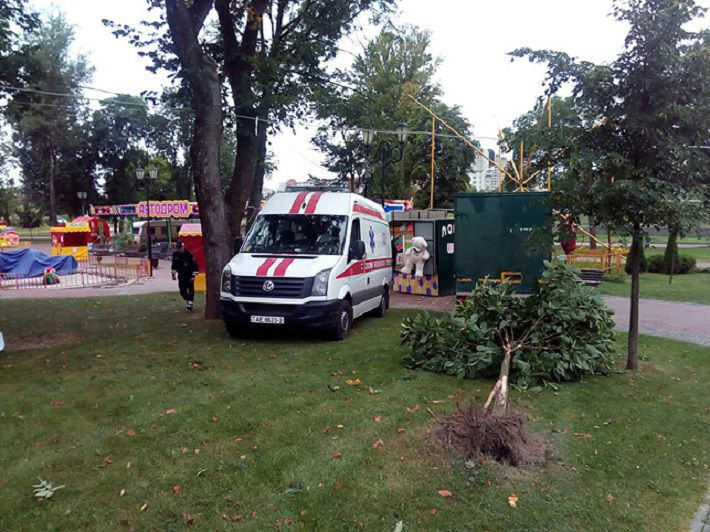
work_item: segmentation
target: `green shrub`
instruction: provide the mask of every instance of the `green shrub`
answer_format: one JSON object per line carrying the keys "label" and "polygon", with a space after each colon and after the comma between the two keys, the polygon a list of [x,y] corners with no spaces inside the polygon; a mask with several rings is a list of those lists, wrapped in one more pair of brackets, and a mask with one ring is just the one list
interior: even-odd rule
{"label": "green shrub", "polygon": [[[694,257],[687,255],[679,255],[676,260],[673,270],[673,275],[692,273],[696,267],[696,260]],[[670,264],[665,259],[664,255],[654,255],[648,258],[648,272],[653,273],[661,273],[666,275],[670,275]]]}
{"label": "green shrub", "polygon": [[650,273],[661,273],[663,269],[664,261],[664,255],[651,255],[647,261],[648,267],[647,271]]}
{"label": "green shrub", "polygon": [[[641,254],[640,269],[639,273],[645,273],[649,271],[648,267],[649,267],[647,258],[643,247],[641,247]],[[626,273],[630,275],[632,273],[631,262],[631,254],[630,251],[627,257],[624,269]]]}
{"label": "green shrub", "polygon": [[541,384],[547,381],[571,381],[589,374],[607,374],[613,367],[614,337],[612,315],[599,296],[580,282],[577,270],[563,263],[546,263],[542,281],[537,285],[533,294],[526,298],[516,297],[510,284],[480,283],[468,299],[451,314],[433,314],[425,311],[412,318],[405,319],[402,326],[402,343],[411,346],[411,353],[402,360],[407,367],[424,369],[464,378],[498,376],[505,346],[517,345],[511,365],[510,381],[520,387]]}

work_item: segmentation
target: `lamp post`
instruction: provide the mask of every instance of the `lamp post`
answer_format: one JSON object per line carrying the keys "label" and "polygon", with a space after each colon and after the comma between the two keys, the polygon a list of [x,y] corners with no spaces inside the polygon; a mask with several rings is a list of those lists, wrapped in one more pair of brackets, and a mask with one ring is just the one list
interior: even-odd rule
{"label": "lamp post", "polygon": [[398,162],[402,159],[403,153],[403,147],[407,137],[408,129],[406,123],[400,123],[396,128],[396,133],[399,144],[399,149],[397,153],[394,153],[392,145],[384,139],[380,141],[371,157],[371,147],[375,139],[375,132],[373,128],[363,129],[360,130],[363,142],[366,148],[366,155],[367,159],[371,165],[380,163],[380,197],[382,206],[384,209],[385,201],[385,177],[387,168],[390,164]]}
{"label": "lamp post", "polygon": [[87,192],[86,192],[81,191],[77,192],[77,198],[80,200],[81,204],[81,210],[82,216],[86,215],[86,208],[85,201],[87,198]]}
{"label": "lamp post", "polygon": [[147,244],[149,267],[149,276],[153,278],[153,267],[152,246],[151,227],[150,222],[151,218],[150,213],[150,181],[154,180],[157,176],[157,168],[153,166],[148,168],[147,176],[144,168],[138,168],[136,171],[136,176],[139,182],[145,182],[146,192],[147,222]]}

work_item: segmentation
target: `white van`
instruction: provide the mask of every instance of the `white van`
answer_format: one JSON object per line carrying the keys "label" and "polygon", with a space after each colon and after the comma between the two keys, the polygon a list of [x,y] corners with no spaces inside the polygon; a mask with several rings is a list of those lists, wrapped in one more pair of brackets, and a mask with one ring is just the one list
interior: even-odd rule
{"label": "white van", "polygon": [[384,212],[380,205],[356,194],[315,190],[275,193],[260,212],[239,251],[223,270],[221,292],[221,313],[229,333],[236,337],[242,328],[252,326],[299,327],[316,327],[326,329],[338,340],[346,339],[351,329],[352,320],[370,311],[382,318],[388,308],[392,274],[392,257],[390,233]]}

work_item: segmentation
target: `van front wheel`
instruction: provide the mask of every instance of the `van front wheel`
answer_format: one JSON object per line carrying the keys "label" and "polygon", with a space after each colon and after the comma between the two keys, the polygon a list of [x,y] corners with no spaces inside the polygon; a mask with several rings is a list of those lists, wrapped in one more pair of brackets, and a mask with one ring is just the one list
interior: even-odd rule
{"label": "van front wheel", "polygon": [[352,307],[349,301],[343,299],[336,313],[335,322],[332,327],[332,336],[337,341],[343,341],[349,336],[352,326]]}
{"label": "van front wheel", "polygon": [[228,332],[230,336],[234,338],[239,337],[240,333],[240,329],[238,323],[236,322],[229,321],[225,321],[225,325]]}

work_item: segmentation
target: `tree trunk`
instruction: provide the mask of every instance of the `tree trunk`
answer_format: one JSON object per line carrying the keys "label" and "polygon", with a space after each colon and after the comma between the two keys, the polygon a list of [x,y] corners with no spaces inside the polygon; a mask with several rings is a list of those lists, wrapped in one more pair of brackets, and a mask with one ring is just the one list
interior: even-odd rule
{"label": "tree trunk", "polygon": [[678,245],[677,243],[678,233],[675,229],[670,229],[662,264],[663,266],[663,272],[668,274],[669,278],[668,282],[671,286],[676,263],[678,256]]}
{"label": "tree trunk", "polygon": [[54,152],[51,140],[50,139],[47,149],[48,180],[49,196],[49,226],[57,226],[57,221],[56,193],[55,186],[55,175],[56,169]]}
{"label": "tree trunk", "polygon": [[591,250],[593,250],[597,249],[597,241],[594,239],[596,238],[597,234],[597,226],[591,223],[589,225],[589,232],[594,238],[590,237],[589,242],[589,246]]}
{"label": "tree trunk", "polygon": [[266,128],[262,127],[259,132],[259,136],[257,140],[258,144],[257,163],[254,180],[252,187],[249,203],[258,211],[263,197],[263,189],[266,166],[266,153],[267,137]]}
{"label": "tree trunk", "polygon": [[211,2],[194,0],[189,6],[182,0],[166,0],[166,13],[175,52],[180,61],[182,69],[181,74],[189,83],[192,93],[192,106],[194,113],[193,139],[190,148],[190,161],[197,199],[200,208],[206,271],[206,291],[205,319],[215,319],[220,317],[219,296],[222,269],[231,257],[228,227],[226,223],[225,200],[221,185],[219,170],[219,148],[222,134],[221,87],[217,71],[217,66],[213,59],[204,53],[198,39],[200,31],[211,6]]}
{"label": "tree trunk", "polygon": [[640,233],[640,225],[635,222],[631,251],[630,250],[632,263],[631,277],[630,315],[628,337],[628,355],[626,369],[634,371],[638,369],[638,359],[637,355],[638,345],[638,329],[639,307],[639,282],[642,248],[642,237]]}
{"label": "tree trunk", "polygon": [[254,120],[239,119],[236,134],[236,148],[235,163],[232,178],[227,193],[229,226],[232,237],[241,236],[241,225],[248,199],[251,194],[258,163],[259,147],[258,138],[254,133]]}
{"label": "tree trunk", "polygon": [[505,413],[508,407],[508,382],[512,352],[510,349],[506,349],[500,372],[499,377],[483,408],[484,415],[499,415]]}

